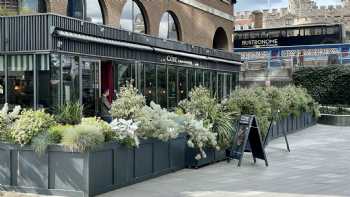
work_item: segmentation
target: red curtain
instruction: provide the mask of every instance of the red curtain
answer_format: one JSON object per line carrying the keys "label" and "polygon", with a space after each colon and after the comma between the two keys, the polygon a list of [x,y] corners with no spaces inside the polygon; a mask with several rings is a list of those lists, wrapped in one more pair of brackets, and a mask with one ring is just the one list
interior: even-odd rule
{"label": "red curtain", "polygon": [[110,95],[109,93],[108,99],[111,103],[112,101],[112,100],[114,92],[113,73],[113,67],[112,62],[102,62],[101,67],[101,83],[102,93],[104,93],[108,88]]}

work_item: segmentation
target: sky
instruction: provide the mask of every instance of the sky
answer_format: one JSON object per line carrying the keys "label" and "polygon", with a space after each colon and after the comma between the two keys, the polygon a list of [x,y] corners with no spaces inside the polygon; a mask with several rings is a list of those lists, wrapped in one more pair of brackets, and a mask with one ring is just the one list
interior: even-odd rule
{"label": "sky", "polygon": [[[267,9],[269,8],[268,4],[268,0],[237,0],[237,4],[235,6],[235,10],[237,11],[256,10]],[[271,2],[271,8],[276,8],[287,7],[288,5],[288,0],[270,0]],[[333,5],[340,4],[341,0],[316,0],[317,4],[320,5]]]}

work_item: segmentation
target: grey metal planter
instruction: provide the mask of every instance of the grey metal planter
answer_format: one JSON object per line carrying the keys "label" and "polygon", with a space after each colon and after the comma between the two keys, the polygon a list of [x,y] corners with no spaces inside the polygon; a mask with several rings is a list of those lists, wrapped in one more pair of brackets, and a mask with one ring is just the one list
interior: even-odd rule
{"label": "grey metal planter", "polygon": [[206,154],[206,158],[203,158],[199,160],[194,159],[199,152],[197,149],[191,148],[188,147],[186,153],[186,163],[188,168],[197,168],[210,164],[217,162],[222,161],[226,159],[226,150],[217,150],[214,148],[207,148],[204,150]]}
{"label": "grey metal planter", "polygon": [[176,139],[166,142],[152,139],[146,140],[142,140],[139,148],[130,149],[115,143],[103,145],[96,150],[88,153],[71,152],[67,151],[61,146],[50,146],[46,154],[40,156],[34,152],[30,147],[21,147],[17,145],[0,144],[0,190],[5,190],[54,195],[73,196],[93,196],[154,177],[184,168],[185,164],[186,136],[182,135]]}

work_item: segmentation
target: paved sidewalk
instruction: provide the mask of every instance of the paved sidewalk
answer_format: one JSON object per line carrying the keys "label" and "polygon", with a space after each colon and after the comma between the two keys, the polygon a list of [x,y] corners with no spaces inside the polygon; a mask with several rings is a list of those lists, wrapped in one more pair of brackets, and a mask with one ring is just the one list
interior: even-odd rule
{"label": "paved sidewalk", "polygon": [[187,169],[114,191],[100,196],[101,197],[215,197],[299,197],[303,196],[310,197],[333,197],[350,196],[350,127],[334,127],[318,125],[313,127],[289,136],[289,140],[291,148],[291,153],[285,152],[285,144],[283,139],[278,139],[271,142],[267,149],[268,158],[270,166],[266,168],[263,161],[258,161],[256,165],[252,165],[252,160],[250,155],[246,155],[245,159],[240,168],[236,168],[237,162],[232,162],[229,164],[223,162],[196,170]]}

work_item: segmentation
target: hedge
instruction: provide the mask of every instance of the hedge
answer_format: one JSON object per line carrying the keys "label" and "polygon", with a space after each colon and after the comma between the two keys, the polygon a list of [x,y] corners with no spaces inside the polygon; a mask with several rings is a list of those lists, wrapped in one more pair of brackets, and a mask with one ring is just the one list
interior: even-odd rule
{"label": "hedge", "polygon": [[314,99],[323,105],[350,105],[350,66],[338,65],[330,65],[332,66],[312,67],[305,67],[299,68],[294,72],[293,77],[294,85],[301,86],[307,89]]}

